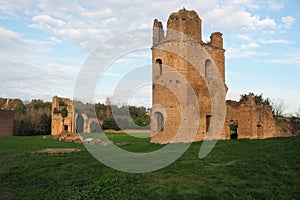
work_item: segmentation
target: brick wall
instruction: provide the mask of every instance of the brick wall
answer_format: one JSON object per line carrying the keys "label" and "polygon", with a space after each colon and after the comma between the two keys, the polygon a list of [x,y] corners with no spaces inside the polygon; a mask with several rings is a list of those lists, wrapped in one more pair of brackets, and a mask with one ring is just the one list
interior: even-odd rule
{"label": "brick wall", "polygon": [[14,123],[14,111],[10,110],[6,110],[0,109],[0,136],[11,135],[13,135]]}

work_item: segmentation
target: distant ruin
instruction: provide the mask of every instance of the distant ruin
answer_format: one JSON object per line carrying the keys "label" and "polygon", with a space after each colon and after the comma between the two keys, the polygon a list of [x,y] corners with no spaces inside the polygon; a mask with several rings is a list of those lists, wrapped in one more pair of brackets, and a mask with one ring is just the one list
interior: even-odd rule
{"label": "distant ruin", "polygon": [[[86,113],[79,113],[81,114],[74,112],[74,110],[73,101],[67,98],[63,98],[55,96],[54,96],[52,100],[52,118],[51,133],[54,137],[56,136],[60,137],[57,139],[60,139],[65,138],[62,140],[72,140],[72,136],[73,137],[76,137],[77,133],[90,133],[91,131],[91,124],[95,122],[99,123],[97,118],[93,117],[89,117]],[[69,134],[69,137],[66,136]],[[70,134],[73,133],[73,135]]]}
{"label": "distant ruin", "polygon": [[14,125],[15,115],[14,108],[17,107],[18,104],[20,104],[21,100],[17,99],[4,98],[0,98],[0,136],[9,136],[14,134]]}
{"label": "distant ruin", "polygon": [[[171,76],[165,79],[160,78],[165,74],[171,71],[164,66],[170,67],[179,73],[189,82],[197,97],[199,108],[201,114],[193,119],[183,119],[186,120],[199,120],[197,134],[193,141],[198,141],[203,140],[207,136],[209,127],[213,118],[211,98],[207,84],[215,79],[217,76],[212,73],[212,65],[215,64],[218,70],[226,93],[228,89],[225,83],[225,51],[223,48],[223,42],[222,33],[218,32],[212,33],[210,37],[210,41],[206,43],[202,41],[202,32],[201,25],[202,21],[194,10],[187,10],[183,8],[177,12],[171,14],[168,20],[166,35],[165,34],[162,23],[156,19],[154,20],[153,31],[152,61],[153,65],[152,72],[153,83],[152,95],[152,128],[151,142],[158,143],[167,143],[171,142],[181,125],[181,109],[179,101],[173,93],[165,87],[172,84],[177,88],[181,88],[183,83]],[[300,131],[299,126],[300,120],[285,118],[274,119],[272,112],[271,107],[267,105],[257,105],[254,100],[253,96],[249,95],[239,102],[220,99],[220,101],[226,102],[227,112],[223,129],[219,137],[214,139],[230,139],[234,132],[238,138],[250,138],[254,139],[259,138],[280,137],[291,136]],[[209,59],[194,50],[196,45],[201,45],[209,55]],[[179,94],[185,96],[185,106],[189,106],[189,94],[184,90],[180,90]],[[188,142],[185,136],[174,141],[177,142]],[[197,60],[197,65],[193,66],[189,60]],[[202,76],[193,68],[196,68],[202,72],[204,76]],[[187,134],[189,134],[189,126],[185,127]],[[161,105],[161,108],[156,108],[155,105]],[[160,84],[154,84],[159,81]],[[188,88],[184,85],[183,88]]]}
{"label": "distant ruin", "polygon": [[14,129],[14,114],[15,114],[13,110],[1,109],[0,110],[0,136],[8,136],[13,135]]}

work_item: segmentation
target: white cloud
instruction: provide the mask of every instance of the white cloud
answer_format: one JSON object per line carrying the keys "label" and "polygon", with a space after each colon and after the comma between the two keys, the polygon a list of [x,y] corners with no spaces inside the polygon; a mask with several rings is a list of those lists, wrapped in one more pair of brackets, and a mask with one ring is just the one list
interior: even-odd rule
{"label": "white cloud", "polygon": [[276,28],[277,25],[274,19],[271,19],[268,17],[262,20],[260,20],[260,17],[255,17],[255,19],[254,23],[256,23],[258,27],[263,28],[261,29],[268,28],[272,28],[272,29]]}
{"label": "white cloud", "polygon": [[[49,30],[54,26],[58,27],[62,27],[66,26],[66,23],[64,21],[57,19],[54,18],[48,15],[37,15],[32,18],[33,25],[30,26],[33,27]],[[37,24],[34,24],[35,23]]]}
{"label": "white cloud", "polygon": [[230,49],[229,47],[225,53],[226,54],[226,58],[244,58],[254,56],[258,54],[256,51],[252,50],[243,49],[240,47],[230,47]]}
{"label": "white cloud", "polygon": [[283,9],[284,5],[285,4],[281,1],[268,0],[267,3],[267,8],[271,10],[277,11],[281,11],[279,10]]}
{"label": "white cloud", "polygon": [[260,45],[256,43],[248,43],[250,44],[241,45],[241,48],[244,49],[255,48],[260,47]]}
{"label": "white cloud", "polygon": [[286,16],[281,18],[281,22],[283,23],[281,26],[286,29],[290,29],[292,25],[296,20],[294,17],[290,16]]}
{"label": "white cloud", "polygon": [[265,40],[261,39],[260,41],[259,39],[259,43],[264,44],[291,44],[294,42],[289,40],[278,39],[274,40],[276,39],[272,40]]}
{"label": "white cloud", "polygon": [[[46,47],[48,43],[42,41],[25,39],[15,32],[0,27],[0,43],[2,44],[0,47],[0,67],[1,65],[0,87],[1,95],[6,95],[9,97],[15,97],[24,99],[33,98],[45,98],[49,99],[53,94],[58,93],[62,94],[68,91],[68,94],[71,95],[72,90],[78,70],[76,67],[63,65],[57,63],[40,64],[45,62],[36,57],[36,51],[42,52],[47,51]],[[37,45],[37,49],[34,47]]]}
{"label": "white cloud", "polygon": [[0,27],[0,61],[2,60],[6,60],[10,62],[17,60],[27,61],[31,61],[32,59],[32,54],[30,48],[30,41],[23,38],[17,33],[7,29]]}
{"label": "white cloud", "polygon": [[38,13],[38,10],[36,5],[38,4],[37,0],[13,0],[15,1],[7,0],[1,0],[0,5],[0,16],[8,16],[14,18],[20,18],[20,16],[25,15],[34,15]]}
{"label": "white cloud", "polygon": [[261,19],[261,16],[251,14],[251,13],[240,7],[232,6],[225,5],[210,11],[204,14],[203,17],[205,25],[209,25],[210,23],[211,28],[218,27],[220,28],[218,29],[230,29],[228,30],[242,28],[248,30],[257,30],[272,29],[276,28],[277,25],[275,20],[268,17]]}
{"label": "white cloud", "polygon": [[51,41],[57,43],[62,43],[60,42],[62,41],[57,38],[52,36],[48,39]]}
{"label": "white cloud", "polygon": [[248,34],[241,34],[237,35],[237,38],[248,42],[251,42],[252,40],[251,36]]}
{"label": "white cloud", "polygon": [[258,3],[252,0],[228,0],[227,3],[227,4],[231,4],[233,5],[245,7],[251,9],[259,9],[260,7],[260,5],[256,4]]}
{"label": "white cloud", "polygon": [[298,67],[300,66],[300,52],[296,52],[296,53],[287,54],[285,55],[281,55],[280,58],[275,59],[271,59],[267,60],[267,62],[277,64],[285,64],[294,65]]}

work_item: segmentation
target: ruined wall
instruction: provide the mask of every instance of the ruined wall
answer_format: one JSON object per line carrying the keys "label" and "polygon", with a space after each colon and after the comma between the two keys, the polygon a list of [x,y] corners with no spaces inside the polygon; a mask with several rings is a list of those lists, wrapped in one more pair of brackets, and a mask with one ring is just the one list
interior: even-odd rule
{"label": "ruined wall", "polygon": [[[55,96],[54,95],[52,102],[52,119],[51,134],[53,135],[57,135],[61,133],[62,131],[75,132],[76,132],[74,116],[73,111],[72,102],[70,99],[66,98],[62,98]],[[65,109],[67,110],[67,115],[64,119],[63,117],[61,113],[61,112],[64,108]]]}
{"label": "ruined wall", "polygon": [[227,101],[227,114],[225,123],[224,127],[227,131],[227,137],[222,139],[229,139],[230,129],[229,124],[232,120],[238,124],[237,134],[238,132],[238,138],[263,138],[274,137],[277,133],[277,128],[272,112],[271,107],[263,104],[257,105],[254,100],[254,96],[248,96],[247,98],[242,100],[239,102]]}
{"label": "ruined wall", "polygon": [[272,110],[271,106],[262,104],[257,105],[254,100],[254,96],[248,95],[247,97],[239,102],[231,101],[227,101],[227,114],[221,139],[230,139],[230,131],[229,124],[232,120],[238,124],[237,134],[238,132],[238,138],[243,138],[260,139],[274,137],[284,137],[291,136],[295,134],[300,131],[299,123],[300,121],[292,120],[292,118],[288,118],[284,117],[276,118],[273,117]]}
{"label": "ruined wall", "polygon": [[13,135],[14,127],[14,111],[10,110],[8,110],[0,109],[0,136],[6,136]]}
{"label": "ruined wall", "polygon": [[[66,131],[72,133],[90,133],[91,131],[91,123],[96,122],[98,123],[98,119],[94,117],[90,117],[86,114],[85,113],[81,113],[79,114],[74,112],[72,99],[71,100],[67,98],[62,98],[55,96],[54,95],[52,102],[52,121],[51,134],[53,135],[57,135],[64,131]],[[63,108],[67,109],[68,115],[64,119],[61,113]]]}
{"label": "ruined wall", "polygon": [[295,135],[300,134],[300,118],[294,117],[289,118],[285,117],[277,117],[275,120],[275,121],[277,128],[277,137],[286,137]]}

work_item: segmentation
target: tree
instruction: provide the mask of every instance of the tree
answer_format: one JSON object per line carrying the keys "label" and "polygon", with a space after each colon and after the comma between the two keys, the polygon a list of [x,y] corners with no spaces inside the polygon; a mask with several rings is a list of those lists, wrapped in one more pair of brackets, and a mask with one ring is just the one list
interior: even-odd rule
{"label": "tree", "polygon": [[68,116],[68,112],[66,108],[64,106],[64,109],[63,107],[61,111],[60,111],[63,118],[66,118]]}
{"label": "tree", "polygon": [[271,104],[273,116],[276,117],[283,116],[285,111],[288,107],[288,105],[281,99],[276,99],[272,101]]}
{"label": "tree", "polygon": [[33,100],[30,102],[23,103],[22,101],[17,99],[14,99],[10,102],[12,102],[12,106],[15,110],[15,116],[14,135],[41,135],[50,134],[51,132],[51,110],[52,104],[49,102],[44,102],[41,100]]}
{"label": "tree", "polygon": [[298,118],[300,118],[300,107],[299,107],[297,112],[295,112],[295,116]]}
{"label": "tree", "polygon": [[[61,112],[61,115],[63,119],[63,127],[64,125],[64,121],[67,116],[68,116],[68,112],[66,108],[67,107],[63,107],[60,112]],[[64,131],[64,126],[63,129]]]}
{"label": "tree", "polygon": [[103,125],[102,126],[104,130],[110,129],[119,130],[120,130],[120,129],[116,123],[114,119],[115,118],[110,117],[112,118],[105,118],[103,122]]}

